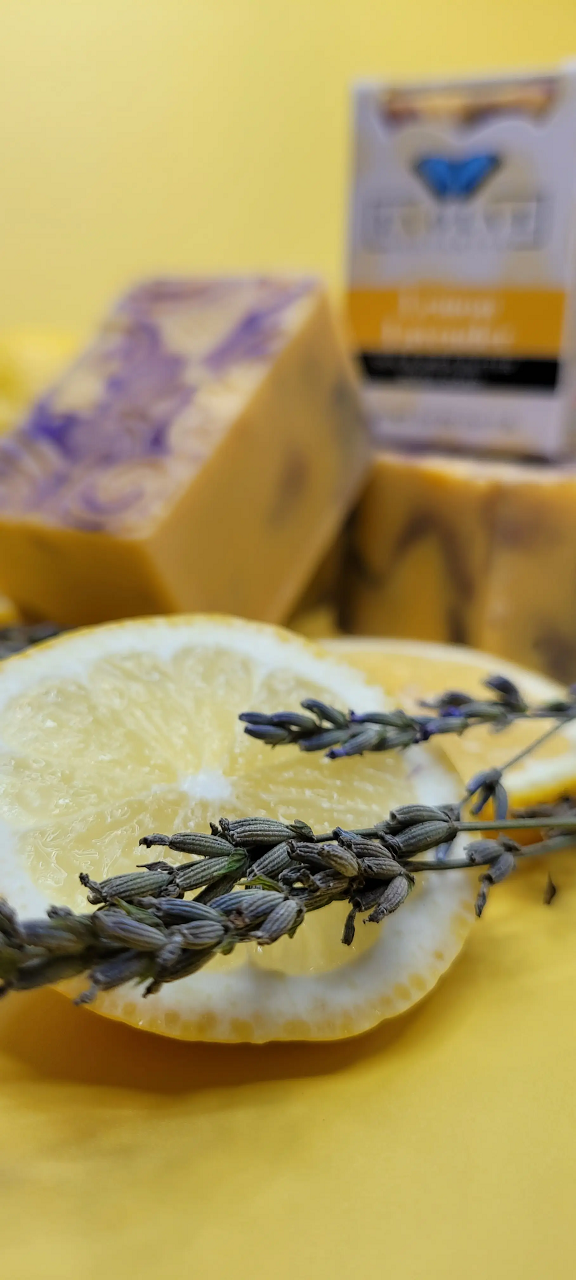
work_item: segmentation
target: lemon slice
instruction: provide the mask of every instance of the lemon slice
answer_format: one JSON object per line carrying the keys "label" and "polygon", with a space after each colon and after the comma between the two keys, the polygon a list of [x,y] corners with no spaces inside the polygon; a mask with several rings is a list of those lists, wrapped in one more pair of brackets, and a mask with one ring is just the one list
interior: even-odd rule
{"label": "lemon slice", "polygon": [[[359,710],[388,705],[382,690],[302,638],[273,627],[224,618],[192,617],[131,621],[74,632],[8,660],[0,668],[0,889],[22,915],[37,914],[51,901],[87,909],[77,874],[84,869],[95,880],[132,869],[146,858],[137,841],[145,833],[208,828],[210,819],[255,815],[305,819],[319,832],[338,824],[348,828],[369,824],[395,805],[417,799],[427,803],[454,801],[462,790],[455,770],[436,747],[333,761],[289,747],[274,751],[244,734],[237,715],[245,709],[292,709],[307,695]],[[431,988],[460,949],[472,918],[474,879],[467,871],[424,876],[404,907],[380,926],[358,924],[354,945],[345,949],[340,941],[347,904],[339,903],[310,914],[295,936],[260,951],[251,943],[144,1000],[136,987],[124,987],[98,997],[96,1010],[147,1029],[186,1038],[242,1040],[334,1038],[358,1033],[409,1006]]]}
{"label": "lemon slice", "polygon": [[[565,689],[555,681],[499,657],[465,647],[414,641],[346,636],[325,641],[325,647],[334,657],[351,664],[386,690],[393,702],[409,711],[420,710],[419,702],[453,687],[485,698],[487,691],[482,682],[488,675],[499,673],[510,678],[529,702],[541,703],[565,696]],[[576,792],[576,723],[566,726],[528,757],[506,772],[506,784],[513,807],[550,801],[567,792]],[[484,726],[472,729],[461,737],[442,737],[442,747],[465,783],[480,770],[499,766],[534,741],[552,722],[516,722],[500,734]]]}

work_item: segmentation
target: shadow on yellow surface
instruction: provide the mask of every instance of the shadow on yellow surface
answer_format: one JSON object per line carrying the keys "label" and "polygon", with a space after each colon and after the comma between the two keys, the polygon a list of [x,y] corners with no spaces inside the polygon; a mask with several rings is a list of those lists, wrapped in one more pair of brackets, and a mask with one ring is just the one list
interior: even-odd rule
{"label": "shadow on yellow surface", "polygon": [[[493,892],[487,914],[457,962],[432,994],[404,1015],[382,1023],[371,1032],[347,1040],[318,1043],[269,1043],[264,1045],[191,1043],[140,1031],[75,1005],[61,994],[47,990],[9,997],[0,1004],[0,1053],[11,1058],[24,1073],[48,1080],[179,1095],[228,1086],[339,1073],[359,1063],[389,1054],[399,1041],[419,1040],[433,1025],[435,1039],[440,1033],[442,1022],[462,1017],[495,983],[525,983],[528,954],[520,954],[545,942],[555,950],[574,944],[574,922],[566,900],[573,895],[576,909],[576,865],[566,856],[548,860],[562,886],[562,898],[549,910],[541,905],[547,866],[539,862],[522,868],[514,880]],[[538,932],[531,944],[526,914],[537,912]]]}
{"label": "shadow on yellow surface", "polygon": [[570,853],[549,862],[560,892],[550,908],[541,903],[547,868],[535,863],[495,890],[461,957],[433,994],[407,1014],[358,1039],[331,1044],[208,1045],[183,1043],[137,1031],[73,1006],[51,991],[7,998],[0,1006],[0,1254],[4,1273],[18,1280],[86,1280],[175,1279],[188,1274],[247,1280],[262,1271],[278,1280],[339,1280],[350,1275],[350,1258],[361,1280],[486,1280],[573,1280],[573,1205],[576,1186],[576,1111],[573,1082],[576,1047],[576,856]]}
{"label": "shadow on yellow surface", "polygon": [[75,1007],[61,995],[48,991],[8,999],[0,1010],[0,1051],[10,1055],[25,1069],[46,1079],[153,1091],[169,1095],[239,1084],[301,1076],[310,1077],[342,1071],[358,1061],[386,1051],[418,1015],[416,1010],[385,1023],[368,1034],[348,1040],[316,1044],[299,1043],[254,1045],[222,1045],[184,1042],[144,1032]]}

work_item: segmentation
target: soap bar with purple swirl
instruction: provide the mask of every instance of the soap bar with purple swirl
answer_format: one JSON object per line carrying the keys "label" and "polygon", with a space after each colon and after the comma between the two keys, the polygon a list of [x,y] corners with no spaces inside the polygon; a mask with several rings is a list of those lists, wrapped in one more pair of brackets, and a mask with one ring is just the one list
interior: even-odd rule
{"label": "soap bar with purple swirl", "polygon": [[0,584],[30,617],[46,617],[65,625],[154,612],[213,610],[276,621],[287,617],[338,530],[357,493],[367,465],[367,439],[353,374],[325,295],[315,279],[252,276],[243,278],[154,280],[140,284],[114,307],[90,346],[35,405],[18,430],[0,442]]}

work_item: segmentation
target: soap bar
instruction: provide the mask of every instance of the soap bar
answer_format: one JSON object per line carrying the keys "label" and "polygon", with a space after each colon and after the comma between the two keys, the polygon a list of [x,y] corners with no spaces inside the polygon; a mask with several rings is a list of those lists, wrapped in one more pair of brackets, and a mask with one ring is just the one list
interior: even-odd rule
{"label": "soap bar", "polygon": [[288,622],[288,626],[293,630],[311,639],[321,639],[339,634],[339,596],[345,560],[346,538],[343,530],[333,543],[311,579],[299,600]]}
{"label": "soap bar", "polygon": [[568,683],[576,680],[576,467],[474,461],[449,456],[380,452],[374,460],[371,475],[351,526],[345,599],[345,620],[353,632],[465,643],[534,667]]}
{"label": "soap bar", "polygon": [[29,617],[45,617],[66,626],[137,614],[195,610],[228,612],[277,622],[289,616],[355,500],[368,463],[368,442],[354,375],[321,285],[308,278],[250,277],[223,279],[168,279],[141,283],[115,306],[94,340],[47,396],[37,401],[21,428],[0,442],[0,584]]}

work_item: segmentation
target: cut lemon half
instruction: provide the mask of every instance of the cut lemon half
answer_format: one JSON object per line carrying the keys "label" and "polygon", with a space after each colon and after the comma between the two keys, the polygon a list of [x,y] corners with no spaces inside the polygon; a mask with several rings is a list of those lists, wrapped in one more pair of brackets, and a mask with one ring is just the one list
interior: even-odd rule
{"label": "cut lemon half", "polygon": [[[456,770],[436,746],[335,761],[288,746],[274,751],[244,734],[238,719],[240,711],[294,709],[307,696],[359,710],[389,706],[382,689],[306,640],[275,627],[224,618],[198,616],[123,622],[71,633],[6,661],[0,667],[0,890],[22,915],[36,915],[51,902],[87,909],[77,873],[85,870],[94,880],[131,870],[146,859],[137,842],[145,833],[209,829],[210,820],[258,815],[305,820],[316,830],[369,825],[396,805],[416,800],[431,804],[458,800],[461,788]],[[95,1010],[149,1030],[180,1037],[221,1040],[324,1039],[356,1034],[407,1008],[433,986],[461,948],[473,916],[475,880],[467,871],[424,875],[403,908],[379,926],[360,924],[350,949],[339,942],[348,905],[339,902],[309,915],[295,936],[260,951],[251,943],[145,999],[134,986],[99,995]],[[65,990],[74,994],[87,983],[74,981]]]}
{"label": "cut lemon half", "polygon": [[[470,694],[486,697],[488,692],[482,682],[491,674],[504,674],[516,684],[528,702],[541,703],[565,696],[565,689],[555,681],[499,657],[465,647],[415,641],[345,636],[324,641],[325,647],[334,657],[352,665],[383,688],[394,703],[408,711],[421,711],[420,702],[454,687]],[[512,806],[518,807],[553,800],[568,792],[576,792],[576,722],[564,727],[547,742],[507,772],[505,780]],[[526,747],[551,725],[547,720],[514,723],[501,734],[483,726],[468,731],[462,736],[441,737],[442,748],[465,783],[483,769],[499,766]]]}

